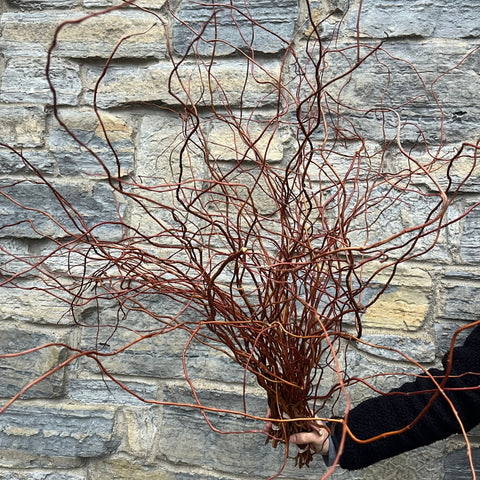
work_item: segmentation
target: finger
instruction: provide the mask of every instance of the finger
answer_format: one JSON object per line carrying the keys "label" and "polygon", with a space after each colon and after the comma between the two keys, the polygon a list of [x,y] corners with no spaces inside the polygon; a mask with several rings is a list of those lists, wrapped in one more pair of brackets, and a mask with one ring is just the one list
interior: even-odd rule
{"label": "finger", "polygon": [[[263,432],[268,435],[271,434],[272,428],[272,423],[271,421],[267,421],[264,426],[263,428]],[[267,407],[267,412],[266,410],[265,418],[270,418],[271,416],[271,411],[269,407]]]}
{"label": "finger", "polygon": [[297,445],[309,445],[318,453],[324,455],[328,454],[329,448],[329,436],[325,429],[320,429],[319,431],[305,432],[298,433],[290,437],[291,442]]}
{"label": "finger", "polygon": [[315,431],[316,432],[303,432],[295,434],[290,437],[290,442],[298,445],[299,444],[308,444],[313,443],[322,442],[322,438],[319,434],[319,433]]}
{"label": "finger", "polygon": [[264,426],[263,428],[263,432],[267,434],[271,434],[272,429],[272,425],[273,425],[271,421],[267,421]]}

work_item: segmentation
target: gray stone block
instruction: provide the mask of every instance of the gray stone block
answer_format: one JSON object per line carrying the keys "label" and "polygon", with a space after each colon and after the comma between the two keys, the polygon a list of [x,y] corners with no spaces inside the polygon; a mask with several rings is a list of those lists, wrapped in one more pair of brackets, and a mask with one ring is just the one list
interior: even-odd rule
{"label": "gray stone block", "polygon": [[5,0],[12,6],[18,8],[22,10],[38,10],[58,8],[71,8],[75,7],[79,4],[79,0]]}
{"label": "gray stone block", "polygon": [[[78,214],[73,211],[71,207],[77,211],[88,228],[94,227],[94,233],[100,238],[108,238],[112,240],[121,236],[121,228],[114,223],[118,221],[118,215],[116,201],[112,190],[108,185],[100,183],[77,182],[66,185],[55,184],[54,186],[64,199],[63,205],[65,210],[47,185],[26,182],[7,186],[4,181],[3,191],[24,207],[20,206],[0,195],[0,225],[6,226],[0,232],[0,236],[16,236],[22,238],[38,238],[42,236],[50,236],[57,237],[77,235],[85,231],[79,222]],[[53,217],[58,224],[53,221],[46,215],[34,209],[40,209]],[[33,231],[30,220],[36,230]]]}
{"label": "gray stone block", "polygon": [[[455,333],[461,326],[466,325],[459,322],[457,323],[436,323],[434,326],[434,330],[439,353],[443,356],[445,354],[449,351],[451,346],[451,342]],[[472,331],[468,329],[468,330],[462,332],[456,337],[456,341],[455,345],[462,345],[467,335]]]}
{"label": "gray stone block", "polygon": [[[447,454],[444,459],[444,463],[445,473],[444,480],[468,480],[472,479],[472,472],[468,456],[466,449],[459,450],[455,450]],[[480,448],[472,448],[472,455],[474,468],[476,475],[480,474]]]}
{"label": "gray stone block", "polygon": [[80,470],[79,468],[77,472],[72,472],[66,473],[62,468],[60,472],[30,471],[15,471],[0,469],[0,477],[3,480],[85,480],[86,474]]}
{"label": "gray stone block", "polygon": [[45,129],[45,113],[44,108],[36,106],[23,106],[14,105],[10,106],[0,106],[0,122],[2,126],[2,130],[0,133],[0,142],[4,143],[12,147],[38,147],[44,145]]}
{"label": "gray stone block", "polygon": [[[107,142],[99,125],[92,125],[92,129],[88,129],[89,118],[86,113],[84,117],[85,123],[83,128],[73,128],[67,124],[71,132],[76,138],[76,140],[62,128],[54,126],[51,131],[49,138],[49,145],[52,156],[57,160],[59,173],[64,176],[85,175],[94,175],[98,178],[106,176],[106,168],[112,177],[123,176],[132,170],[134,149],[131,138],[126,134],[119,137],[114,133],[108,133],[110,146]],[[81,122],[82,114],[76,115],[76,123]],[[79,144],[81,143],[86,146],[89,150]]]}
{"label": "gray stone block", "polygon": [[11,452],[25,453],[33,457],[46,457],[87,458],[110,454],[115,451],[120,442],[113,432],[115,418],[112,410],[88,408],[81,406],[45,407],[27,406],[16,404],[3,413],[0,417],[0,449],[3,457]]}
{"label": "gray stone block", "polygon": [[[119,5],[126,5],[122,0],[83,0],[83,5],[87,8],[105,8],[114,6]],[[159,9],[165,5],[166,0],[142,0],[140,5],[144,8],[153,9]]]}
{"label": "gray stone block", "polygon": [[[190,335],[182,329],[177,330],[144,339],[118,354],[102,358],[102,363],[108,371],[115,375],[129,375],[184,380],[183,355]],[[113,304],[109,308],[101,307],[101,324],[97,326],[96,312],[90,312],[91,316],[85,317],[83,321],[92,327],[83,329],[81,345],[83,349],[98,349],[103,353],[111,353],[137,339],[144,333],[161,330],[161,325],[153,319],[131,311],[128,317],[120,320],[115,319],[118,307]],[[188,375],[193,379],[202,379],[230,383],[244,383],[244,370],[225,355],[194,340],[185,352],[185,359]],[[162,317],[175,315],[182,305],[155,294],[149,299],[137,297],[137,308],[140,303],[155,312],[161,311]],[[85,369],[97,371],[98,367],[90,361],[86,360]],[[181,321],[189,321],[189,313],[181,317]]]}
{"label": "gray stone block", "polygon": [[[138,406],[145,406],[146,404],[122,388],[117,384],[107,379],[101,380],[95,379],[71,378],[66,381],[65,395],[77,403],[86,404],[106,404]],[[146,400],[156,400],[157,394],[157,386],[145,383],[128,381],[121,381],[125,386],[140,397]]]}
{"label": "gray stone block", "polygon": [[31,169],[28,163],[43,174],[56,174],[56,164],[49,152],[41,150],[25,149],[17,149],[13,151],[9,149],[0,147],[0,174],[5,175],[9,175],[31,173]]}
{"label": "gray stone block", "polygon": [[[426,2],[422,0],[413,0],[406,2],[399,0],[376,0],[363,5],[360,30],[365,34],[378,38],[383,38],[387,36],[391,38],[398,37],[466,38],[478,36],[480,32],[480,26],[478,20],[478,9],[480,5],[477,0],[460,0],[453,4],[440,2]],[[353,8],[348,19],[348,24],[351,30],[355,31],[357,9]]]}
{"label": "gray stone block", "polygon": [[[116,58],[161,58],[165,56],[166,46],[163,26],[159,25],[155,16],[142,11],[121,9],[113,12],[88,18],[84,21],[67,25],[61,29],[54,51],[55,57],[70,58],[90,58],[94,57],[109,58],[119,41],[126,35],[133,35],[122,43],[115,54]],[[6,57],[44,57],[51,46],[56,29],[64,22],[75,21],[83,17],[82,12],[76,11],[46,11],[8,12],[3,14],[0,23],[3,33],[0,42],[0,48]]]}
{"label": "gray stone block", "polygon": [[[410,358],[417,362],[431,362],[435,360],[436,354],[435,344],[431,341],[426,341],[422,339],[409,338],[401,335],[383,335],[368,334],[362,335],[361,340],[372,344],[372,346],[360,343],[356,344],[358,349],[389,360],[402,361],[406,361],[405,357],[396,352],[395,350],[405,354]],[[384,347],[386,348],[376,348],[376,346]]]}
{"label": "gray stone block", "polygon": [[[334,96],[342,89],[340,100],[346,106],[363,111],[364,115],[344,110],[347,119],[354,121],[359,133],[371,141],[381,141],[384,135],[390,140],[397,134],[398,117],[391,110],[383,116],[379,113],[365,113],[373,109],[391,108],[399,115],[402,128],[401,141],[407,143],[419,141],[419,128],[431,144],[440,144],[441,137],[451,143],[476,138],[480,129],[475,120],[480,110],[480,103],[476,94],[479,87],[479,80],[475,73],[479,67],[478,55],[465,56],[472,50],[472,46],[463,42],[446,43],[441,41],[415,42],[401,40],[383,45],[384,50],[370,57],[354,70],[345,85],[347,79],[341,78],[328,87],[328,91]],[[325,80],[330,80],[348,71],[355,60],[356,48],[341,54],[334,52],[326,56],[327,65],[323,73]],[[351,44],[342,45],[351,48]],[[453,68],[461,62],[458,68]]]}
{"label": "gray stone block", "polygon": [[[190,62],[181,64],[172,76],[172,64],[162,62],[145,65],[112,65],[98,86],[97,107],[105,109],[124,105],[151,103],[178,107],[181,102],[188,104],[195,103],[197,107],[211,108],[212,103],[218,106],[222,105],[237,106],[241,103],[243,108],[253,108],[259,105],[266,106],[276,105],[278,92],[271,80],[279,77],[279,63],[269,60],[262,63],[262,68],[249,66],[249,70],[253,69],[254,75],[250,74],[247,81],[246,77],[247,65],[244,58],[231,63],[217,63],[207,68]],[[85,104],[93,105],[95,87],[102,71],[99,67],[87,67]],[[211,94],[205,92],[205,87],[210,81],[212,88]]]}
{"label": "gray stone block", "polygon": [[[46,58],[13,58],[8,61],[2,77],[0,92],[0,101],[8,103],[28,103],[53,104],[53,96],[48,83],[45,71]],[[52,63],[49,76],[56,92],[56,101],[58,105],[76,105],[82,88],[79,72],[79,66],[56,58]]]}
{"label": "gray stone block", "polygon": [[[265,438],[261,431],[264,425],[260,422],[244,419],[240,416],[207,412],[206,415],[218,432],[213,431],[208,425],[205,419],[198,410],[166,406],[162,415],[161,436],[159,442],[159,459],[170,462],[181,468],[187,464],[195,468],[203,467],[224,476],[228,474],[238,476],[247,475],[256,477],[261,469],[261,478],[265,478],[280,471],[284,460],[284,448],[280,445],[274,450],[270,444],[265,445]],[[207,406],[210,400],[217,406],[231,410],[242,410],[242,396],[228,392],[203,390],[198,393]],[[290,458],[282,474],[290,479],[311,478],[312,471],[323,472],[325,467],[321,458],[316,458],[310,468],[299,470]],[[181,402],[192,399],[188,391],[173,388],[164,390],[164,400]],[[256,415],[264,415],[264,399],[258,399]],[[292,456],[296,455],[296,447],[293,447]],[[252,430],[256,433],[239,433]],[[247,410],[249,404],[247,398]]]}
{"label": "gray stone block", "polygon": [[475,286],[467,285],[459,285],[455,286],[446,286],[446,296],[445,307],[443,313],[443,317],[459,320],[467,320],[474,321],[478,319],[478,314],[480,307],[480,288]]}
{"label": "gray stone block", "polygon": [[[26,262],[21,262],[20,259],[24,254],[19,252],[19,257],[16,262],[5,264],[3,268],[3,273],[9,276],[23,271],[23,277],[28,277],[21,280],[18,278],[15,284],[16,288],[0,288],[0,299],[2,320],[27,324],[45,325],[56,326],[60,325],[65,326],[73,323],[69,313],[68,295],[59,291],[55,292],[56,296],[52,295],[52,291],[49,292],[41,289],[45,286],[42,281],[33,276],[30,253],[26,253]],[[52,277],[58,273],[52,273]]]}
{"label": "gray stone block", "polygon": [[[67,359],[68,351],[63,347],[52,346],[35,352],[15,357],[5,358],[0,358],[0,375],[2,379],[0,386],[0,397],[11,398],[30,382],[35,380]],[[0,354],[7,354],[20,352],[49,343],[65,341],[63,337],[56,336],[14,328],[2,328],[0,332]],[[64,380],[64,371],[60,370],[32,387],[23,394],[21,398],[49,398],[58,397],[63,394]]]}
{"label": "gray stone block", "polygon": [[[201,32],[202,40],[187,52],[193,55],[196,51],[201,55],[210,55],[215,44],[215,55],[224,55],[233,53],[237,50],[246,51],[249,55],[251,46],[258,53],[276,53],[287,48],[293,36],[298,12],[298,2],[294,0],[278,0],[273,4],[268,0],[258,0],[248,4],[248,9],[239,4],[232,8],[225,6],[213,9],[209,6],[191,2],[183,2],[178,16],[188,27],[179,22],[175,23],[173,31],[173,45],[175,50],[181,54],[185,54],[192,41]],[[211,19],[214,14],[215,18]]]}
{"label": "gray stone block", "polygon": [[[460,253],[463,262],[468,265],[474,265],[480,263],[480,207],[477,207],[468,214],[463,221],[463,229],[460,240]],[[467,207],[472,205],[470,202]]]}

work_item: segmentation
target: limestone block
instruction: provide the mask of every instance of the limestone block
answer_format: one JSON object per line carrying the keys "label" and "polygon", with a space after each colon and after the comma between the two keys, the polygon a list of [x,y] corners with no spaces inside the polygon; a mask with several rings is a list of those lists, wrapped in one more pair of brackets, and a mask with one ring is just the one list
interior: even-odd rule
{"label": "limestone block", "polygon": [[[437,218],[435,222],[431,224],[430,230],[422,230],[422,237],[418,238],[420,231],[418,227],[433,219],[432,211],[438,211],[439,198],[431,197],[421,186],[402,191],[394,189],[389,191],[386,184],[375,185],[359,182],[355,191],[351,185],[347,185],[346,193],[342,192],[342,196],[348,204],[346,215],[353,213],[348,235],[352,246],[361,246],[378,242],[383,242],[378,248],[393,258],[398,258],[408,252],[408,257],[413,252],[421,255],[422,260],[446,261],[449,257],[449,247],[446,229],[440,230],[438,237],[435,228],[446,223],[444,218]],[[357,202],[358,191],[368,196],[368,202],[365,215],[358,215],[353,209]],[[335,208],[334,198],[331,204],[332,214],[336,213]],[[334,216],[329,222],[336,221]],[[414,248],[410,248],[415,240]]]}
{"label": "limestone block", "polygon": [[[147,406],[144,402],[128,392],[115,383],[109,380],[90,379],[80,378],[68,378],[66,384],[65,394],[77,403],[88,404],[109,404],[129,406]],[[145,400],[156,400],[157,386],[145,382],[125,381],[124,384],[127,388]]]}
{"label": "limestone block", "polygon": [[[98,89],[97,107],[102,108],[110,108],[124,104],[149,102],[177,106],[181,103],[192,104],[209,108],[213,105],[222,105],[237,106],[241,103],[244,108],[276,105],[278,97],[279,64],[269,61],[262,64],[262,68],[255,67],[255,76],[250,75],[246,80],[246,69],[244,61],[235,61],[230,64],[218,63],[214,64],[209,72],[203,67],[190,63],[181,65],[173,76],[171,63],[159,63],[143,66],[110,66]],[[87,104],[93,104],[93,93],[97,82],[102,72],[98,67],[87,68],[85,100]]]}
{"label": "limestone block", "polygon": [[[162,58],[165,53],[165,38],[163,26],[157,24],[157,19],[153,16],[144,12],[136,11],[118,10],[110,13],[92,17],[79,23],[71,23],[62,28],[58,36],[57,43],[54,53],[56,57],[85,58],[94,57],[109,58],[118,42],[125,36],[133,35],[125,40],[115,54],[115,58]],[[0,25],[3,30],[3,36],[0,46],[8,57],[15,56],[45,56],[52,42],[55,31],[63,22],[74,22],[82,18],[79,12],[43,12],[10,12],[3,14]]]}
{"label": "limestone block", "polygon": [[[0,369],[2,380],[0,387],[0,397],[11,398],[30,382],[34,380],[66,360],[68,351],[61,347],[53,346],[31,353],[16,357],[0,358]],[[65,341],[62,337],[14,328],[4,328],[0,332],[0,354],[6,354],[20,352],[49,343]],[[50,398],[62,396],[64,381],[64,372],[61,370],[38,383],[23,394],[21,398]],[[3,310],[0,316],[4,317]]]}
{"label": "limestone block", "polygon": [[[402,329],[406,327],[417,329],[423,324],[430,305],[432,290],[432,282],[427,270],[406,265],[400,265],[397,273],[390,285],[374,304],[362,315],[362,324],[366,327],[372,327],[392,329]],[[365,292],[362,302],[366,304],[378,290],[373,286]],[[389,271],[389,269],[377,277],[378,288],[382,287],[382,283]],[[366,274],[374,265],[367,266]]]}
{"label": "limestone block", "polygon": [[[1,231],[0,236],[16,236],[22,238],[39,238],[39,236],[67,236],[80,234],[82,229],[77,228],[64,210],[57,197],[53,195],[51,189],[46,185],[25,182],[7,186],[4,181],[3,191],[14,199],[19,205],[13,202],[4,196],[0,196],[0,224],[5,226]],[[110,240],[121,237],[121,230],[117,224],[119,212],[117,206],[122,210],[122,203],[117,201],[112,190],[107,184],[83,182],[76,181],[67,185],[59,184],[54,185],[60,195],[75,208],[89,227],[95,227],[94,231],[98,238],[105,236]],[[59,223],[54,222],[47,215],[36,210],[36,208],[48,213]],[[37,231],[33,231],[28,221],[32,221]],[[66,206],[67,211],[71,208]]]}
{"label": "limestone block", "polygon": [[30,248],[29,242],[13,238],[2,238],[0,241],[0,262],[2,274],[6,277],[13,274],[17,274],[30,268],[30,264],[25,262],[24,258],[29,256]]}
{"label": "limestone block", "polygon": [[[360,402],[374,395],[370,386],[378,388],[380,392],[387,392],[398,387],[405,382],[411,380],[410,374],[415,374],[420,372],[417,366],[404,360],[394,361],[388,359],[377,355],[372,355],[364,350],[360,350],[352,344],[348,349],[346,353],[346,360],[342,360],[341,366],[345,362],[347,373],[350,378],[356,377],[365,379],[365,384],[354,384],[348,387],[348,394],[353,407]],[[345,398],[342,396],[339,403],[335,408],[334,414],[343,416],[346,405]],[[331,383],[329,382],[325,385],[319,385],[323,392],[328,393]],[[332,381],[338,381],[336,378]]]}
{"label": "limestone block", "polygon": [[[241,6],[234,8],[213,9],[207,5],[203,6],[192,2],[183,2],[178,15],[182,23],[178,22],[174,24],[173,35],[173,45],[177,52],[184,54],[198,32],[202,31],[202,40],[198,44],[198,54],[205,55],[210,55],[215,44],[215,55],[224,55],[232,53],[238,50],[250,52],[252,44],[255,51],[265,53],[276,53],[286,48],[292,39],[298,12],[298,2],[293,0],[277,0],[274,5],[267,0],[258,0],[248,5],[248,9]],[[205,22],[209,22],[207,28],[203,30]],[[194,53],[197,47],[190,50],[190,54]],[[210,22],[211,15],[215,15],[214,20]]]}
{"label": "limestone block", "polygon": [[[12,58],[7,63],[3,76],[0,91],[0,101],[11,103],[20,102],[47,104],[53,104],[53,97],[48,84],[45,72],[46,58]],[[58,59],[52,63],[50,71],[50,78],[56,91],[56,101],[58,105],[76,105],[82,88],[78,65]]]}
{"label": "limestone block", "polygon": [[369,467],[363,471],[365,480],[374,479],[386,479],[399,480],[412,479],[433,480],[442,479],[444,474],[442,462],[443,454],[444,442],[440,442],[426,447],[422,447],[410,452],[386,459]]}
{"label": "limestone block", "polygon": [[[341,92],[340,100],[342,104],[367,112],[379,107],[395,109],[399,117],[391,111],[381,115],[372,111],[366,115],[359,115],[349,110],[341,110],[347,119],[354,121],[356,128],[368,141],[379,141],[385,134],[389,140],[395,137],[399,120],[402,126],[400,139],[404,142],[418,142],[418,127],[422,130],[428,141],[440,144],[441,136],[450,143],[461,140],[469,140],[478,136],[478,127],[474,120],[480,109],[480,103],[475,92],[478,91],[480,81],[477,76],[479,57],[478,53],[467,56],[472,50],[472,44],[462,40],[447,42],[438,40],[421,42],[406,42],[402,40],[386,44],[383,51],[367,59],[355,70],[348,79],[342,78],[328,86],[327,90],[334,97]],[[330,81],[348,70],[356,50],[351,48],[346,57],[336,51],[327,55],[325,69],[323,73],[324,81]],[[417,126],[408,125],[409,121]]]}
{"label": "limestone block", "polygon": [[[414,36],[440,38],[464,38],[480,35],[477,8],[479,3],[468,0],[457,1],[454,5],[432,2],[427,3],[422,0],[414,0],[407,2],[400,0],[391,1],[381,0],[376,0],[364,5],[361,15],[361,31],[366,34],[377,38]],[[353,8],[347,22],[351,30],[355,32],[357,9]]]}
{"label": "limestone block", "polygon": [[[132,138],[133,134],[132,127],[127,123],[126,119],[106,112],[100,112],[100,116],[103,127],[93,111],[77,110],[65,110],[60,112],[60,117],[70,131],[79,140],[77,141],[62,127],[56,121],[50,128],[49,145],[51,153],[57,161],[60,174],[67,176],[84,174],[93,175],[97,178],[106,176],[105,167],[112,177],[124,176],[132,171],[134,147]],[[92,150],[92,154],[84,147],[80,143]],[[98,160],[94,155],[98,155]]]}
{"label": "limestone block", "polygon": [[423,291],[407,287],[389,287],[379,300],[368,308],[367,312],[363,316],[363,325],[374,326],[384,328],[403,329],[406,325],[411,328],[418,329],[423,323],[430,305],[428,292]]}
{"label": "limestone block", "polygon": [[[120,5],[126,5],[122,0],[84,0],[83,5],[87,8],[105,8]],[[162,8],[165,4],[167,0],[141,0],[134,3],[141,7],[151,9],[158,9]]]}
{"label": "limestone block", "polygon": [[4,480],[85,480],[86,476],[86,472],[79,468],[67,473],[62,469],[58,472],[53,471],[50,473],[43,471],[29,471],[13,469],[0,469],[0,477]]}
{"label": "limestone block", "polygon": [[[477,207],[468,214],[463,221],[463,229],[460,240],[460,251],[463,262],[467,264],[477,264],[480,260],[480,232],[479,228],[480,216],[480,209]],[[467,205],[467,207],[473,206],[470,202]]]}
{"label": "limestone block", "polygon": [[44,174],[56,174],[56,163],[47,151],[35,149],[17,149],[14,151],[5,147],[0,147],[0,174],[4,175],[8,175],[31,172],[31,170],[25,160],[36,169]]}
{"label": "limestone block", "polygon": [[199,148],[194,145],[195,142],[189,142],[189,151],[183,154],[182,169],[180,167],[180,159],[181,151],[186,142],[183,132],[184,125],[180,117],[160,113],[146,115],[142,117],[139,130],[139,141],[142,146],[136,157],[136,174],[147,184],[153,185],[169,182],[176,184],[180,179],[180,171],[184,180],[195,178],[204,178],[206,174],[206,168],[204,164],[204,155]]}
{"label": "limestone block", "polygon": [[288,130],[276,130],[272,127],[269,129],[267,123],[260,120],[253,121],[248,125],[242,126],[238,129],[220,121],[214,122],[208,135],[209,151],[215,160],[224,161],[249,161],[257,163],[264,161],[271,163],[279,162],[283,159],[284,149],[288,141],[291,140]]}
{"label": "limestone block", "polygon": [[[472,478],[472,473],[467,450],[465,449],[455,450],[447,454],[444,458],[444,463],[445,473],[444,480],[468,480]],[[478,474],[480,463],[480,448],[471,448],[471,453],[476,474]]]}
{"label": "limestone block", "polygon": [[364,351],[383,358],[398,361],[408,361],[402,354],[417,362],[434,362],[436,355],[436,351],[435,344],[431,341],[425,340],[421,338],[417,338],[407,337],[403,335],[390,335],[368,334],[362,335],[361,340],[369,344],[358,343],[357,347],[360,351]]}
{"label": "limestone block", "polygon": [[[102,363],[113,375],[129,375],[180,380],[184,378],[183,362],[182,358],[189,336],[185,331],[178,329],[171,332],[150,337],[132,345],[121,353],[101,358]],[[96,328],[96,315],[91,311],[91,318],[85,315],[84,322],[93,326],[82,331],[81,348],[86,349],[98,349],[103,353],[111,353],[137,339],[145,332],[159,330],[160,325],[154,320],[133,312],[117,326],[116,313],[117,307],[112,305],[107,309],[101,311],[102,324]],[[224,382],[243,382],[244,370],[223,354],[194,341],[186,351],[185,356],[188,375],[193,379],[213,380]],[[154,294],[151,299],[138,299],[146,308],[150,308],[163,318],[176,315],[182,305]],[[96,364],[86,359],[83,365],[87,370],[97,372],[98,368]],[[181,317],[183,321],[188,321],[190,313]]]}
{"label": "limestone block", "polygon": [[159,433],[159,407],[153,407],[135,408],[123,408],[118,420],[119,432],[123,440],[123,444],[119,447],[119,451],[124,451],[130,455],[137,459],[148,459],[153,457],[157,449],[157,436]]}
{"label": "limestone block", "polygon": [[[443,355],[450,350],[451,344],[452,339],[454,334],[460,327],[465,325],[465,323],[460,321],[453,323],[436,323],[434,326],[434,330],[436,337],[436,342],[438,346],[439,353]],[[455,345],[462,345],[467,335],[472,331],[468,329],[464,331],[457,335]]]}
{"label": "limestone block", "polygon": [[[460,136],[459,143],[437,148],[430,148],[428,153],[425,148],[414,148],[408,153],[420,165],[432,165],[428,176],[421,172],[413,176],[415,183],[424,185],[432,192],[446,191],[448,188],[451,193],[458,188],[463,193],[480,192],[480,167],[475,160],[472,148],[468,146],[464,147],[460,156],[457,155],[460,147]],[[388,169],[393,172],[398,172],[406,168],[411,160],[395,149],[388,160]],[[460,214],[457,203],[457,208],[450,210],[450,214],[454,212]]]}
{"label": "limestone block", "polygon": [[75,7],[79,4],[79,0],[6,0],[9,4],[22,10],[38,10],[58,8],[71,8]]}
{"label": "limestone block", "polygon": [[104,407],[100,409],[77,405],[39,406],[30,406],[15,404],[0,416],[0,448],[2,452],[0,464],[4,466],[15,464],[18,456],[24,460],[31,459],[24,465],[30,467],[42,464],[46,466],[53,463],[58,459],[72,460],[107,455],[115,451],[119,444],[119,440],[113,433],[115,418],[113,410]]}
{"label": "limestone block", "polygon": [[0,141],[14,147],[37,147],[44,145],[45,129],[45,113],[43,108],[35,106],[24,107],[22,106],[0,106],[0,122],[2,126],[2,130],[0,134]]}
{"label": "limestone block", "polygon": [[[158,462],[152,463],[142,463],[136,458],[133,459],[122,456],[112,456],[106,459],[92,460],[89,464],[89,474],[88,478],[92,480],[103,480],[107,478],[119,480],[177,480],[177,474],[170,468],[158,465]],[[202,475],[202,479],[207,478]]]}
{"label": "limestone block", "polygon": [[[41,290],[43,285],[40,279],[31,279],[27,281],[18,281],[18,288],[13,289],[1,288],[0,293],[1,308],[0,309],[2,319],[18,322],[25,322],[37,324],[62,325],[68,325],[72,323],[72,319],[68,314],[68,295],[56,291],[57,297],[52,296],[52,295]],[[18,262],[17,268],[13,266],[12,270],[28,271],[28,264]],[[10,263],[3,268],[10,272]],[[63,294],[65,301],[61,299]]]}
{"label": "limestone block", "polygon": [[446,294],[445,307],[443,313],[443,317],[459,320],[465,320],[474,321],[478,319],[478,313],[480,306],[480,288],[476,286],[466,285],[450,285],[446,287]]}

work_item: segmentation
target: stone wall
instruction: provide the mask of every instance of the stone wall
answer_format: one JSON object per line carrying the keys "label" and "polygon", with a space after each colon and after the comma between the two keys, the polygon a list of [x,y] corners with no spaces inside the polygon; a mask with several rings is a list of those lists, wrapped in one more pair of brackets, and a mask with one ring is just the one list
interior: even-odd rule
{"label": "stone wall", "polygon": [[[174,406],[155,406],[142,402],[102,376],[93,360],[86,358],[73,363],[36,385],[0,416],[0,478],[11,480],[98,480],[103,479],[168,480],[221,480],[264,479],[280,470],[284,458],[281,447],[273,451],[260,434],[224,435],[211,431],[200,411]],[[125,8],[64,29],[57,46],[51,72],[61,118],[108,163],[114,161],[91,108],[95,83],[116,43],[125,34],[145,32],[122,44],[99,92],[98,104],[125,172],[148,170],[165,141],[157,125],[176,122],[174,118],[145,103],[167,106],[173,102],[165,87],[170,70],[165,31],[150,13],[133,8]],[[60,23],[116,4],[115,0],[6,0],[0,4],[0,141],[21,150],[25,156],[62,191],[74,192],[83,216],[92,224],[115,218],[117,211],[99,164],[73,141],[52,117],[53,98],[44,74],[48,50],[55,29]],[[420,259],[404,265],[388,291],[364,316],[365,340],[388,346],[401,346],[407,354],[428,367],[438,364],[456,327],[478,319],[480,286],[480,210],[476,210],[444,233],[437,247]],[[480,2],[471,0],[447,2],[364,0],[361,28],[364,33],[384,41],[392,53],[413,62],[430,81],[453,66],[480,41]],[[93,342],[96,330],[78,330],[65,312],[65,305],[42,292],[0,288],[0,353],[8,353],[51,342],[60,342],[84,348]],[[183,377],[182,354],[185,338],[180,332],[132,348],[123,355],[105,361],[110,371],[141,398],[173,402],[192,402],[192,395]],[[359,472],[336,471],[331,478],[359,479],[448,479],[471,478],[462,438],[455,437],[383,462]],[[480,57],[477,51],[453,74],[440,78],[434,89],[444,108],[444,133],[450,145],[479,136]],[[187,358],[190,376],[196,383],[200,398],[211,406],[242,410],[243,371],[219,353],[197,345]],[[20,358],[2,359],[0,389],[3,404],[27,383],[68,357],[63,347],[52,347]],[[286,39],[301,31],[305,5],[294,0],[250,1],[251,14]],[[411,369],[398,358],[360,348],[349,351],[351,368],[361,374]],[[1,245],[13,252],[41,254],[44,244],[25,223],[2,231]],[[231,96],[241,88],[242,69],[232,51],[224,47],[218,71]],[[59,206],[44,185],[27,184],[16,192],[24,203],[54,211]],[[25,177],[25,167],[9,148],[0,148],[0,182]],[[274,69],[284,53],[276,39],[257,35],[254,48]],[[262,428],[260,424],[220,414],[207,414],[218,430],[233,431]],[[439,120],[420,104],[413,105],[411,113],[432,140],[438,135]],[[392,73],[392,88],[397,98],[408,98],[415,79],[411,71],[401,69]],[[279,479],[319,478],[326,470],[320,459],[308,469],[297,470],[289,460]],[[189,0],[171,2],[178,15],[194,24],[204,20],[206,10]],[[311,1],[319,15],[332,14],[332,18],[357,6],[342,0]],[[478,168],[454,207],[462,210],[479,199],[480,179]],[[352,99],[365,99],[385,73],[381,71],[352,85]],[[262,416],[266,400],[252,381],[246,385],[250,412]],[[14,224],[21,212],[2,196],[0,200],[0,224]],[[186,49],[189,31],[169,28],[171,46],[178,55]],[[171,21],[166,13],[165,0],[140,0],[136,3]],[[252,107],[264,94],[258,82],[242,100],[244,108]],[[470,433],[476,465],[480,472],[479,430]],[[350,42],[356,16],[348,13],[343,41]],[[234,44],[237,34],[228,18],[220,25]],[[111,340],[111,350],[131,338],[128,330]],[[101,233],[113,239],[120,233],[110,224]],[[44,230],[54,236],[59,228],[45,220]],[[149,328],[149,319],[139,316],[131,321]],[[282,160],[283,143],[270,150]],[[353,398],[357,401],[370,393],[359,388]],[[52,269],[62,271],[61,259],[52,259]],[[405,212],[392,212],[392,223],[398,220]],[[175,307],[167,302],[155,307],[167,310]],[[106,318],[112,314],[106,304],[101,313]]]}

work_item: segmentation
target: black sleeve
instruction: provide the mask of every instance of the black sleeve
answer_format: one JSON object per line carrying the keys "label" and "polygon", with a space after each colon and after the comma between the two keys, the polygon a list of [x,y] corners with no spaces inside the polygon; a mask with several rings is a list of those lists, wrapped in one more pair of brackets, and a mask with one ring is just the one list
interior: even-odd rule
{"label": "black sleeve", "polygon": [[[346,469],[356,469],[363,468],[378,461],[421,446],[427,445],[461,431],[458,421],[448,403],[442,395],[438,395],[428,410],[418,422],[403,433],[383,438],[367,444],[360,444],[347,435],[339,464]],[[384,433],[401,429],[413,422],[434,395],[436,386],[427,376],[416,377],[415,381],[407,383],[385,395],[366,400],[351,410],[347,418],[347,425],[358,439],[368,439]],[[480,422],[480,374],[480,354],[480,326],[476,326],[463,345],[454,349],[452,367],[444,388],[455,389],[447,392],[447,396],[452,402],[466,430],[470,429]],[[448,359],[446,354],[443,360],[444,370],[428,370],[440,383],[446,374],[445,369]],[[331,437],[338,451],[341,435],[340,431],[333,431]],[[431,393],[415,393],[429,389]],[[341,430],[339,425],[336,430]]]}

